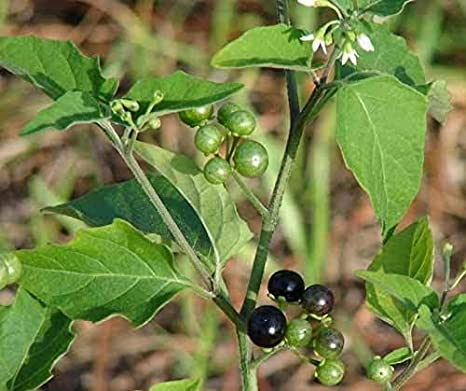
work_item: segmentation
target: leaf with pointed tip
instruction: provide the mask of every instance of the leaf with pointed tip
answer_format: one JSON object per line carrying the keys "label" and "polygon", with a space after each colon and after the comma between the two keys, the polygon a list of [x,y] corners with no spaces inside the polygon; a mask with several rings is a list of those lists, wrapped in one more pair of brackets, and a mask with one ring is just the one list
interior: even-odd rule
{"label": "leaf with pointed tip", "polygon": [[212,65],[219,68],[232,68],[265,67],[303,71],[308,71],[311,67],[312,55],[311,44],[299,40],[303,33],[301,31],[284,24],[278,24],[273,26],[257,27],[249,30],[237,39],[231,42],[214,55],[212,61]]}
{"label": "leaf with pointed tip", "polygon": [[20,281],[20,285],[36,296],[48,306],[59,309],[71,319],[81,319],[96,322],[115,315],[120,315],[128,319],[137,327],[142,325],[151,319],[155,313],[184,288],[193,287],[189,280],[180,275],[173,265],[173,257],[166,247],[152,242],[141,233],[122,220],[116,220],[112,225],[100,228],[84,229],[78,232],[76,239],[65,245],[48,245],[32,250],[22,250],[16,252],[23,265],[24,271]]}
{"label": "leaf with pointed tip", "polygon": [[0,37],[0,66],[32,83],[41,89],[52,98],[56,100],[67,92],[75,90],[87,92],[96,97],[107,101],[111,99],[115,93],[118,86],[118,81],[114,79],[105,79],[102,74],[98,58],[92,58],[82,55],[73,42],[44,39],[31,36],[18,36],[16,37]]}
{"label": "leaf with pointed tip", "polygon": [[60,312],[44,306],[23,289],[19,289],[16,295],[16,302],[10,307],[4,308],[0,314],[0,390],[19,391],[37,389],[52,377],[51,371],[56,362],[67,352],[74,339],[74,335],[71,330],[71,321]]}
{"label": "leaf with pointed tip", "polygon": [[238,83],[217,83],[195,77],[181,71],[178,71],[166,77],[142,79],[138,81],[134,84],[124,98],[135,100],[139,102],[141,106],[140,111],[134,115],[137,116],[144,113],[152,100],[156,92],[161,92],[165,95],[163,99],[153,110],[153,112],[160,115],[181,111],[218,102],[225,99],[239,91],[243,86]]}
{"label": "leaf with pointed tip", "polygon": [[356,274],[366,281],[376,285],[377,288],[399,301],[410,314],[416,315],[419,308],[422,304],[424,304],[433,309],[439,307],[439,302],[438,297],[433,289],[425,285],[413,278],[404,275],[379,272],[361,271]]}
{"label": "leaf with pointed tip", "polygon": [[[382,250],[368,268],[369,271],[399,274],[413,278],[426,285],[430,283],[433,273],[433,241],[427,218],[423,218],[390,238],[384,245]],[[373,284],[367,282],[366,287],[367,304],[370,310],[377,316],[393,326],[409,341],[414,318],[414,314],[384,290]]]}
{"label": "leaf with pointed tip", "polygon": [[198,391],[200,388],[200,381],[197,379],[192,380],[188,378],[187,380],[183,380],[171,381],[155,385],[151,387],[149,391]]}
{"label": "leaf with pointed tip", "polygon": [[247,225],[240,217],[228,192],[224,187],[210,184],[205,178],[202,172],[190,158],[163,149],[152,144],[137,142],[134,150],[152,167],[171,182],[181,193],[197,212],[204,225],[208,231],[222,264],[241,249],[252,237],[251,233]]}
{"label": "leaf with pointed tip", "polygon": [[402,12],[405,6],[414,0],[362,0],[359,7],[364,9],[371,13],[381,16],[385,17],[389,16],[396,15]]}
{"label": "leaf with pointed tip", "polygon": [[79,91],[69,91],[56,100],[52,105],[39,112],[36,117],[27,124],[23,129],[21,133],[23,135],[31,134],[45,129],[52,128],[59,130],[65,130],[72,126],[79,124],[94,122],[107,117],[102,112],[99,104],[93,96],[88,93]]}
{"label": "leaf with pointed tip", "polygon": [[[101,187],[88,193],[81,197],[60,205],[43,208],[44,212],[60,214],[78,219],[90,226],[97,227],[108,225],[118,218],[128,221],[136,228],[147,234],[156,234],[168,241],[174,240],[162,218],[138,183],[135,179],[124,182]],[[215,250],[211,239],[196,211],[193,207],[169,180],[160,175],[149,174],[148,179],[166,206],[188,241],[200,257],[207,262],[211,269],[215,270]]]}
{"label": "leaf with pointed tip", "polygon": [[419,190],[423,169],[427,103],[426,97],[414,89],[402,84],[394,76],[382,75],[347,83],[340,87],[337,94],[337,141],[342,151],[346,165],[353,173],[364,190],[368,193],[385,237],[393,227],[397,225]]}
{"label": "leaf with pointed tip", "polygon": [[466,295],[464,294],[456,297],[450,304],[448,308],[448,317],[444,320],[439,318],[439,316],[426,306],[422,306],[420,310],[420,316],[417,322],[417,326],[426,332],[429,336],[435,348],[441,355],[458,369],[466,373]]}

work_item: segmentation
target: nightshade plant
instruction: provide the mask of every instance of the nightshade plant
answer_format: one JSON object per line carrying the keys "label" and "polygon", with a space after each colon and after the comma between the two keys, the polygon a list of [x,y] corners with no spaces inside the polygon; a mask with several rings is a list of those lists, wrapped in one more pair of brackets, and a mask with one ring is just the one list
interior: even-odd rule
{"label": "nightshade plant", "polygon": [[[16,283],[16,299],[13,305],[0,309],[0,390],[34,390],[50,378],[53,365],[66,353],[75,336],[70,327],[75,320],[98,322],[116,315],[127,318],[136,328],[144,325],[179,292],[188,289],[218,306],[236,327],[244,391],[257,391],[256,369],[263,361],[284,348],[294,351],[305,363],[316,366],[316,378],[326,386],[341,382],[345,369],[339,356],[343,347],[343,338],[328,315],[333,306],[333,294],[322,286],[307,287],[302,302],[288,303],[286,297],[272,297],[279,305],[256,308],[271,240],[278,223],[278,214],[304,130],[332,98],[336,101],[337,141],[346,164],[370,198],[381,229],[383,247],[367,270],[357,273],[366,282],[367,304],[372,312],[400,332],[406,345],[368,364],[368,376],[388,389],[399,390],[413,375],[442,356],[462,371],[466,371],[466,295],[450,296],[466,273],[464,269],[457,277],[450,277],[451,246],[445,246],[442,253],[446,271],[445,288],[440,296],[430,287],[433,271],[433,240],[426,217],[401,230],[396,228],[419,190],[422,174],[427,112],[442,123],[450,107],[444,82],[428,82],[418,59],[408,48],[403,39],[391,33],[385,25],[374,23],[401,12],[409,0],[299,0],[297,6],[328,8],[334,18],[313,32],[300,31],[290,24],[287,0],[277,0],[278,24],[251,29],[219,51],[211,62],[217,68],[271,67],[285,70],[288,95],[290,126],[281,166],[270,200],[264,204],[241,178],[261,175],[267,167],[268,153],[254,138],[255,120],[251,113],[232,103],[223,104],[216,114],[212,105],[230,97],[243,87],[236,83],[213,83],[179,71],[165,77],[140,80],[117,99],[118,81],[102,76],[98,59],[83,56],[72,43],[23,36],[0,38],[0,66],[38,87],[54,101],[23,128],[23,136],[49,129],[65,130],[76,124],[92,123],[101,130],[135,176],[132,180],[99,188],[69,203],[47,207],[46,212],[71,216],[88,224],[71,243],[0,254],[0,288]],[[252,236],[246,223],[239,216],[226,188],[235,180],[262,218],[262,226],[243,307],[239,311],[232,306],[221,274],[226,263]],[[189,158],[137,140],[141,132],[162,127],[161,117],[171,113],[180,113],[180,118],[198,133],[196,145],[207,157],[206,176]],[[301,105],[295,73],[300,71],[312,77],[316,87]],[[197,390],[203,381],[194,379],[153,386],[155,390]],[[198,279],[187,278],[176,266],[175,252],[185,254],[197,271]],[[299,318],[287,320],[284,314],[287,305],[302,305],[305,310]],[[247,332],[256,337],[273,349],[253,351]],[[413,341],[414,328],[425,335],[420,344]],[[262,333],[256,322],[275,325]],[[147,173],[142,170],[136,156],[151,168]],[[312,56],[318,49],[324,53],[323,62]],[[280,292],[274,281],[271,290]]]}

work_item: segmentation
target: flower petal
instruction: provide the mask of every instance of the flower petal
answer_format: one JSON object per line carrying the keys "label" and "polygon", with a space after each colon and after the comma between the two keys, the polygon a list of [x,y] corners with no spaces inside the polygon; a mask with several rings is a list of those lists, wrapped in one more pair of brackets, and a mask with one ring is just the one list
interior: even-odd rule
{"label": "flower petal", "polygon": [[300,37],[300,40],[303,41],[313,41],[315,39],[315,35],[311,33],[309,34],[307,34]]}
{"label": "flower petal", "polygon": [[313,7],[316,6],[316,0],[298,0],[298,3],[305,6],[309,7]]}

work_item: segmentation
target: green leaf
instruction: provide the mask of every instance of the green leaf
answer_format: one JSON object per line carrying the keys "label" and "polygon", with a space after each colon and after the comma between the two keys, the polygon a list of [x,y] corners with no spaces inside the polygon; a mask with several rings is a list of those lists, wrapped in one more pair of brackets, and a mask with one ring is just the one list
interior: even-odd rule
{"label": "green leaf", "polygon": [[114,79],[105,79],[102,75],[98,58],[90,58],[82,55],[72,42],[68,42],[44,39],[31,36],[21,36],[17,37],[0,37],[0,66],[36,85],[52,98],[57,99],[69,91],[77,90],[90,93],[94,96],[108,101],[112,98],[118,86],[118,81]]}
{"label": "green leaf", "polygon": [[175,154],[151,144],[138,142],[135,147],[136,152],[152,167],[171,182],[192,206],[197,212],[214,244],[220,260],[222,264],[238,251],[253,237],[247,225],[239,216],[234,203],[225,187],[210,184],[205,178],[202,172],[191,159],[185,156]]}
{"label": "green leaf", "polygon": [[[90,226],[98,227],[108,225],[118,218],[128,221],[135,227],[145,233],[158,235],[167,240],[173,240],[168,228],[164,223],[161,217],[135,179],[125,182],[99,188],[79,198],[57,206],[45,208],[45,212],[57,213],[78,219]],[[170,212],[188,241],[201,258],[211,260],[210,265],[213,270],[215,254],[212,241],[207,231],[195,210],[179,191],[167,179],[160,175],[148,175],[149,180]]]}
{"label": "green leaf", "polygon": [[376,285],[377,288],[396,299],[404,306],[406,310],[413,314],[417,314],[419,307],[423,304],[427,305],[430,308],[435,308],[439,306],[439,302],[438,297],[433,289],[423,284],[417,280],[407,276],[396,274],[392,274],[381,272],[361,271],[356,274],[366,281]]}
{"label": "green leaf", "polygon": [[402,12],[404,8],[407,4],[414,0],[363,0],[361,3],[361,7],[369,12],[373,13],[380,16],[389,16],[396,15]]}
{"label": "green leaf", "polygon": [[438,80],[433,83],[430,87],[428,94],[429,104],[429,112],[435,120],[443,124],[446,122],[448,115],[453,108],[451,101],[451,97],[449,92],[448,87],[446,82],[442,80]]}
{"label": "green leaf", "polygon": [[106,117],[101,111],[99,104],[93,96],[88,93],[79,91],[71,91],[66,93],[59,98],[50,106],[41,111],[38,115],[25,126],[21,133],[25,135],[37,132],[49,128],[54,128],[58,130],[64,130],[77,124],[90,123]]}
{"label": "green leaf", "polygon": [[375,48],[373,52],[358,51],[359,55],[357,66],[355,67],[348,65],[342,66],[341,71],[341,77],[346,77],[357,71],[375,71],[395,76],[403,83],[412,86],[425,84],[426,82],[424,70],[418,57],[410,51],[404,38],[391,33],[388,27],[384,25],[371,25],[371,32],[368,34]]}
{"label": "green leaf", "polygon": [[461,295],[449,305],[449,312],[447,320],[440,319],[438,314],[434,313],[426,306],[420,307],[420,316],[417,322],[417,326],[425,331],[429,336],[434,346],[438,352],[458,369],[466,373],[466,295]]}
{"label": "green leaf", "polygon": [[[423,218],[392,237],[386,242],[381,252],[374,260],[369,267],[369,271],[404,275],[417,280],[424,285],[430,283],[433,272],[433,240],[427,219]],[[367,302],[370,310],[377,316],[393,326],[409,341],[414,318],[414,314],[390,295],[376,285],[366,283],[366,290]]]}
{"label": "green leaf", "polygon": [[412,357],[412,351],[407,347],[401,347],[391,352],[385,356],[384,355],[383,359],[387,364],[392,365],[396,365],[407,361],[411,359]]}
{"label": "green leaf", "polygon": [[289,69],[301,71],[308,71],[311,66],[312,54],[311,45],[300,40],[302,33],[301,31],[284,24],[253,28],[244,33],[241,37],[231,42],[214,55],[211,65],[220,68],[272,67],[271,68]]}
{"label": "green leaf", "polygon": [[351,0],[334,0],[336,4],[337,4],[343,9],[346,11],[350,11],[353,10],[353,1]]}
{"label": "green leaf", "polygon": [[427,218],[422,218],[390,238],[385,244],[381,253],[377,256],[369,267],[369,271],[382,271],[386,273],[392,273],[405,275],[418,280],[424,284],[429,284],[432,278],[434,258],[433,255],[433,243],[432,234],[429,227],[429,223]]}
{"label": "green leaf", "polygon": [[420,187],[423,167],[427,104],[426,99],[421,93],[399,82],[396,78],[389,76],[375,76],[342,86],[337,92],[337,141],[342,151],[346,165],[353,173],[364,190],[368,193],[378,219],[381,224],[384,237],[398,223],[409,207]]}
{"label": "green leaf", "polygon": [[187,379],[189,380],[184,380],[172,381],[159,384],[152,386],[149,391],[196,391],[200,390],[200,380],[194,379],[195,380]]}
{"label": "green leaf", "polygon": [[166,77],[143,79],[136,83],[124,97],[138,101],[141,105],[141,109],[139,113],[143,114],[158,90],[164,94],[162,102],[155,106],[153,112],[162,115],[170,113],[177,112],[217,102],[223,100],[239,91],[243,86],[238,83],[216,83],[198,78],[192,76],[182,71],[178,71]]}
{"label": "green leaf", "polygon": [[52,377],[51,371],[56,362],[67,352],[75,336],[71,331],[71,320],[67,318],[61,313],[44,306],[37,301],[24,290],[20,289],[17,293],[15,303],[10,307],[3,309],[0,315],[0,356],[4,360],[0,359],[0,390],[19,391],[37,389]]}
{"label": "green leaf", "polygon": [[181,290],[192,285],[188,280],[180,275],[173,265],[173,257],[166,247],[152,242],[124,221],[116,220],[112,225],[100,228],[86,229],[79,231],[75,240],[65,245],[48,245],[32,250],[21,250],[16,253],[23,264],[23,275],[20,281],[21,285],[49,306],[58,308],[71,319],[81,319],[96,322],[115,315],[120,315],[128,319],[137,327],[150,320],[155,314],[160,309]]}

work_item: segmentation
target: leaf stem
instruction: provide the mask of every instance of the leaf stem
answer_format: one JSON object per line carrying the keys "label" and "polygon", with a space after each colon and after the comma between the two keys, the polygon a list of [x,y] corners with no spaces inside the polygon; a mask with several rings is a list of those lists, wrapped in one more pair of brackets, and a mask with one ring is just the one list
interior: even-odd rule
{"label": "leaf stem", "polygon": [[215,282],[207,269],[197,255],[191,246],[166,207],[135,158],[131,150],[127,149],[111,124],[107,121],[100,121],[98,124],[103,130],[134,176],[136,180],[160,215],[176,242],[189,258],[194,267],[199,274],[209,294],[217,305],[235,325],[240,330],[244,330],[244,323],[238,312],[234,308],[226,295]]}
{"label": "leaf stem", "polygon": [[263,218],[268,212],[268,210],[261,201],[256,195],[242,179],[240,175],[233,169],[232,175],[235,180],[245,196],[258,212]]}
{"label": "leaf stem", "polygon": [[431,343],[429,337],[425,337],[419,349],[410,363],[395,379],[392,384],[392,390],[397,391],[401,389],[419,370],[420,366],[428,352],[431,346]]}

